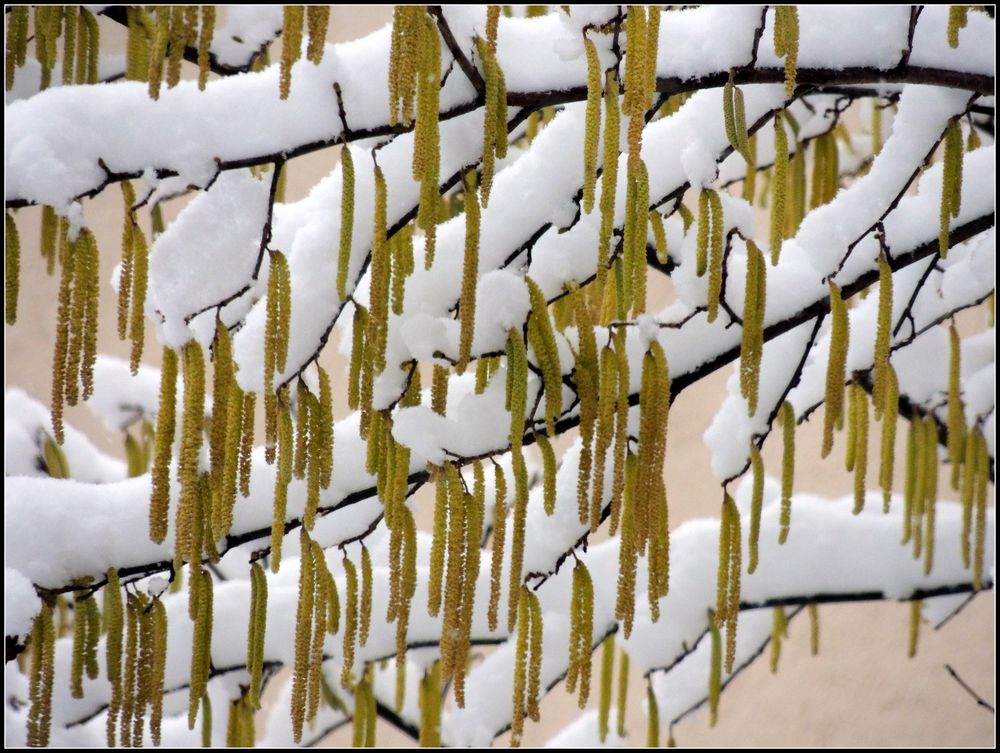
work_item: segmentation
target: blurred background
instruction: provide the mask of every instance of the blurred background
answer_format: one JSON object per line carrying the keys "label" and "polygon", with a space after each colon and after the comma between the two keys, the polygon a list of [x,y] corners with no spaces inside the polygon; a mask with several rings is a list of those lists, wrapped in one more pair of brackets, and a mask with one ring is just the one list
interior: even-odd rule
{"label": "blurred background", "polygon": [[[982,594],[938,631],[923,625],[917,657],[907,659],[909,605],[887,602],[820,606],[821,651],[818,657],[810,656],[807,617],[791,620],[777,675],[772,675],[765,658],[742,672],[723,693],[718,724],[711,729],[704,709],[677,724],[673,735],[681,746],[992,746],[995,741],[995,717],[979,706],[944,669],[949,663],[971,687],[992,704],[995,698],[995,603],[993,591]],[[21,388],[45,405],[49,403],[58,278],[47,276],[41,258],[32,252],[39,244],[40,211],[31,207],[16,214],[22,244],[21,299],[17,325],[5,328],[5,385]],[[666,471],[672,529],[693,518],[718,515],[721,496],[702,437],[724,395],[731,365],[683,392],[671,409]],[[122,220],[121,193],[114,187],[85,204],[85,216],[100,245],[102,292],[98,351],[128,359],[128,343],[117,341],[115,321],[116,296],[108,281],[118,258]],[[796,492],[816,492],[831,498],[852,494],[853,477],[844,471],[842,443],[824,460],[820,460],[821,419],[819,414],[797,432]],[[540,723],[526,722],[523,745],[541,745],[577,717],[576,699],[559,686],[542,701]],[[391,6],[333,7],[329,29],[330,42],[357,38],[391,21]],[[287,201],[298,200],[337,163],[339,149],[332,148],[288,162]],[[123,457],[122,435],[108,431],[85,406],[66,409],[66,421],[81,430],[104,452]],[[628,743],[645,744],[645,683],[635,670],[629,689]],[[333,378],[338,417],[346,414],[345,364],[332,340],[322,359]],[[124,28],[101,17],[102,45],[109,52],[124,51]],[[673,300],[668,280],[651,271],[651,312]],[[378,745],[410,745],[414,742],[380,720]],[[765,444],[763,455],[767,469],[781,468],[780,445],[773,441]],[[962,318],[962,326],[972,332],[985,326],[983,313],[975,309]],[[147,332],[144,361],[159,367],[160,347]],[[323,745],[351,745],[349,725],[324,739]],[[162,207],[168,223],[184,207],[185,197],[166,202]],[[430,515],[426,492],[415,501],[426,525]],[[906,432],[899,432],[897,456],[902,456]],[[897,489],[902,487],[901,463],[897,463]],[[954,499],[954,494],[942,484],[943,498]],[[197,70],[185,62],[185,76]],[[503,735],[496,742],[505,746],[510,735]],[[596,689],[589,706],[596,708]]]}

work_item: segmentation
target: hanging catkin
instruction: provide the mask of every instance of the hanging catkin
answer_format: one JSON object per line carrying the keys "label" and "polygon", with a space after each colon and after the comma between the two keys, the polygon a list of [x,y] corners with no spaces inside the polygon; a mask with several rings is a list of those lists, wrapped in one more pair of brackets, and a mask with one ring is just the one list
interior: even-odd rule
{"label": "hanging catkin", "polygon": [[17,314],[17,306],[19,285],[20,255],[20,243],[16,224],[11,214],[6,212],[5,217],[5,320],[8,325],[16,324]]}
{"label": "hanging catkin", "polygon": [[584,147],[584,177],[582,206],[585,214],[591,213],[594,207],[597,172],[597,160],[600,137],[602,81],[600,63],[596,47],[591,39],[584,34],[584,45],[586,54],[588,75],[587,84],[587,99]]}
{"label": "hanging catkin", "polygon": [[874,374],[872,396],[876,419],[880,420],[886,408],[886,400],[892,320],[892,303],[893,291],[892,270],[884,254],[879,256],[879,301],[874,356]]}
{"label": "hanging catkin", "polygon": [[293,64],[300,59],[303,34],[304,6],[289,5],[284,7],[283,15],[282,44],[280,71],[280,97],[283,101],[289,97]]}
{"label": "hanging catkin", "polygon": [[945,135],[942,194],[941,197],[939,241],[939,252],[942,258],[946,257],[950,246],[949,232],[951,220],[959,215],[961,200],[963,145],[961,129],[956,118],[949,122]]}
{"label": "hanging catkin", "polygon": [[479,257],[480,210],[476,191],[474,171],[468,171],[464,177],[466,218],[465,249],[462,281],[459,308],[460,328],[459,355],[455,370],[460,374],[464,373],[469,360],[473,339],[476,308],[476,285],[478,277]]}
{"label": "hanging catkin", "polygon": [[157,416],[151,479],[152,489],[149,518],[149,532],[151,540],[156,543],[163,542],[167,532],[169,500],[169,476],[175,430],[176,390],[178,363],[176,351],[165,346],[163,350],[161,374],[159,408]]}
{"label": "hanging catkin", "polygon": [[784,237],[787,183],[788,159],[788,140],[783,121],[785,113],[780,111],[775,115],[774,126],[775,159],[771,179],[772,201],[770,231],[771,265],[777,266]]}
{"label": "hanging catkin", "polygon": [[823,441],[821,455],[824,459],[832,449],[834,428],[843,419],[843,397],[845,381],[846,361],[849,338],[849,323],[847,309],[839,287],[830,280],[831,327],[829,356],[826,377],[826,388]]}
{"label": "hanging catkin", "polygon": [[747,240],[747,265],[740,360],[740,383],[741,393],[747,401],[749,416],[755,416],[759,393],[760,366],[763,352],[764,334],[764,319],[766,308],[766,265],[763,254],[752,240]]}
{"label": "hanging catkin", "polygon": [[774,49],[776,55],[785,57],[785,92],[787,97],[791,97],[795,91],[796,81],[797,59],[799,39],[799,27],[798,12],[796,6],[774,6]]}
{"label": "hanging catkin", "polygon": [[778,543],[782,545],[786,542],[790,527],[795,458],[795,435],[796,417],[794,408],[790,402],[786,401],[781,406],[778,418],[782,425],[783,443],[781,505]]}
{"label": "hanging catkin", "polygon": [[354,211],[355,174],[353,160],[349,145],[345,144],[341,152],[342,175],[341,214],[337,285],[338,295],[341,301],[345,300],[347,296],[346,292],[352,244]]}

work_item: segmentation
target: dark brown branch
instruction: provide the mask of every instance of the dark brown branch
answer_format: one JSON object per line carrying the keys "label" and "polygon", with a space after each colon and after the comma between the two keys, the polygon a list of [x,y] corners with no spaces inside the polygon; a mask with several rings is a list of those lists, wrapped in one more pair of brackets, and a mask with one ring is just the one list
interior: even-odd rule
{"label": "dark brown branch", "polygon": [[482,100],[485,96],[486,85],[482,75],[465,53],[456,39],[440,5],[434,5],[427,8],[428,13],[435,18],[441,36],[456,62],[470,82],[478,92],[478,99]]}
{"label": "dark brown branch", "polygon": [[995,707],[987,702],[962,679],[950,664],[946,664],[945,668],[955,681],[975,700],[977,705],[984,708],[990,713],[995,714]]}

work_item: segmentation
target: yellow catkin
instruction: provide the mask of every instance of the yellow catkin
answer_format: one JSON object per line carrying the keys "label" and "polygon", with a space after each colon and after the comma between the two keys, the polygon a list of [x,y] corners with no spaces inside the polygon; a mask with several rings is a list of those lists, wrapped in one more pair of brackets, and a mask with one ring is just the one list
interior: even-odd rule
{"label": "yellow catkin", "polygon": [[[605,120],[604,125],[604,145],[602,165],[600,209],[601,221],[596,269],[596,286],[598,290],[604,290],[606,284],[610,257],[610,250],[614,221],[619,150],[620,110],[619,93],[619,83],[615,69],[605,74],[604,101]],[[602,319],[602,324],[607,324],[610,318],[606,321]]]}
{"label": "yellow catkin", "polygon": [[258,562],[251,565],[251,603],[248,626],[247,655],[247,668],[250,675],[250,684],[247,697],[249,703],[254,707],[259,707],[263,676],[263,655],[267,608],[267,582],[263,567]]}
{"label": "yellow catkin", "polygon": [[304,16],[304,6],[291,6],[284,6],[283,19],[281,64],[280,65],[280,98],[283,100],[288,98],[290,91],[292,72],[292,67],[301,56]]}
{"label": "yellow catkin", "polygon": [[57,254],[57,237],[59,230],[59,222],[55,210],[48,206],[43,206],[41,214],[41,239],[40,246],[41,256],[47,261],[47,271],[49,275],[53,275]]}
{"label": "yellow catkin", "polygon": [[366,547],[362,546],[361,568],[362,578],[359,630],[359,642],[362,647],[367,643],[370,629],[373,593],[373,579],[371,559]]}
{"label": "yellow catkin", "polygon": [[240,492],[243,497],[249,496],[250,486],[251,455],[253,445],[255,405],[256,398],[254,393],[248,392],[242,396],[241,424],[239,450],[239,486]]}
{"label": "yellow catkin", "polygon": [[766,264],[762,253],[753,241],[747,240],[747,273],[746,278],[740,363],[740,381],[741,393],[747,401],[749,415],[753,416],[756,412],[759,394],[760,365],[763,353],[764,333],[764,318],[766,310]]}
{"label": "yellow catkin", "polygon": [[32,661],[29,691],[30,708],[28,713],[27,730],[27,742],[30,747],[47,747],[50,738],[55,655],[55,633],[52,617],[52,605],[43,602],[42,608],[34,619],[30,641],[32,649]]}
{"label": "yellow catkin", "polygon": [[202,698],[202,706],[201,747],[205,748],[212,747],[212,707],[209,694],[205,693]]}
{"label": "yellow catkin", "polygon": [[5,90],[10,91],[13,87],[16,75],[16,69],[23,66],[26,57],[29,10],[28,6],[14,6],[10,13],[7,31],[7,42],[5,60]]}
{"label": "yellow catkin", "polygon": [[647,726],[646,747],[656,748],[660,746],[660,728],[659,709],[657,699],[652,687],[652,682],[647,683]]}
{"label": "yellow catkin", "polygon": [[271,549],[271,571],[276,573],[280,567],[282,544],[285,533],[285,522],[287,507],[288,487],[292,477],[293,443],[293,432],[292,419],[286,403],[287,397],[287,387],[283,387],[278,394],[278,400],[281,404],[277,410],[278,415],[277,468],[275,475],[273,510],[270,545]]}
{"label": "yellow catkin", "polygon": [[10,213],[5,213],[5,319],[8,325],[16,324],[20,273],[20,241],[15,221]]}
{"label": "yellow catkin", "polygon": [[750,515],[750,525],[748,541],[749,559],[747,573],[751,574],[755,571],[759,560],[759,538],[764,486],[764,468],[759,449],[753,442],[750,449],[750,460],[753,474],[752,497]]}
{"label": "yellow catkin", "polygon": [[67,397],[67,383],[71,377],[67,363],[69,339],[71,332],[71,321],[73,270],[75,255],[73,249],[74,245],[68,242],[68,221],[62,218],[59,223],[59,254],[62,265],[62,271],[58,299],[56,334],[53,354],[52,417],[53,435],[57,443],[61,445],[63,441],[63,410]]}
{"label": "yellow catkin", "polygon": [[83,698],[83,675],[85,667],[85,645],[87,641],[87,630],[88,624],[84,614],[83,602],[87,595],[85,591],[79,591],[74,594],[74,626],[70,680],[71,694],[73,698]]}
{"label": "yellow catkin", "polygon": [[365,332],[367,328],[367,309],[355,304],[352,325],[351,354],[348,381],[348,405],[351,410],[357,410],[360,405],[361,381],[362,368],[365,354]]}
{"label": "yellow catkin", "polygon": [[387,239],[387,190],[385,177],[377,165],[374,170],[375,194],[375,204],[370,274],[371,279],[369,296],[370,306],[365,337],[365,356],[363,360],[360,403],[362,436],[366,437],[371,418],[374,383],[375,379],[385,369],[385,351],[387,331],[390,264]]}
{"label": "yellow catkin", "polygon": [[757,165],[757,143],[756,134],[749,136],[747,143],[747,147],[750,160],[747,165],[743,186],[743,198],[752,204],[756,195],[757,175],[758,170]]}
{"label": "yellow catkin", "polygon": [[775,6],[774,26],[775,54],[785,57],[785,88],[786,96],[791,97],[794,92],[796,83],[797,60],[799,36],[799,25],[797,8],[793,6]]}
{"label": "yellow catkin", "polygon": [[547,515],[551,516],[555,513],[556,493],[556,461],[554,451],[550,441],[545,435],[536,434],[535,438],[543,459],[543,506]]}
{"label": "yellow catkin", "polygon": [[942,258],[946,257],[950,246],[949,232],[951,220],[958,216],[961,204],[963,144],[961,129],[956,119],[949,122],[945,135],[943,179],[940,214],[939,251]]}
{"label": "yellow catkin", "polygon": [[201,16],[198,43],[198,66],[199,70],[198,85],[200,90],[204,90],[206,85],[209,71],[209,60],[210,48],[214,32],[216,13],[215,6],[202,6],[200,10]]}
{"label": "yellow catkin", "polygon": [[812,656],[818,655],[820,644],[820,628],[818,610],[818,605],[814,603],[809,603],[807,607],[809,617],[810,629],[810,652]]}
{"label": "yellow catkin", "polygon": [[179,450],[177,475],[180,488],[177,512],[177,531],[175,543],[175,566],[185,561],[200,561],[201,547],[196,545],[197,535],[200,531],[201,523],[198,510],[199,472],[199,457],[203,439],[204,409],[204,358],[201,346],[196,340],[190,340],[183,348],[181,356],[184,381],[183,411],[181,422],[181,445]]}
{"label": "yellow catkin", "polygon": [[772,674],[776,674],[778,669],[781,654],[782,638],[787,636],[787,619],[783,608],[779,606],[772,609],[772,627],[770,649],[770,670]]}
{"label": "yellow catkin", "polygon": [[148,273],[149,255],[148,244],[144,234],[138,224],[134,224],[132,232],[132,261],[129,328],[128,336],[131,341],[130,360],[130,369],[133,375],[137,374],[143,351],[144,343],[145,304],[148,285]]}
{"label": "yellow catkin", "polygon": [[323,647],[327,630],[328,608],[327,602],[330,595],[328,571],[326,567],[324,549],[315,541],[311,541],[310,550],[304,556],[310,556],[313,572],[313,587],[314,591],[311,638],[307,663],[306,692],[306,720],[312,722],[318,712],[321,695],[323,656]]}
{"label": "yellow catkin", "polygon": [[342,178],[340,239],[338,261],[337,289],[340,300],[344,301],[347,296],[346,292],[352,246],[354,211],[355,171],[350,147],[345,144],[341,152]]}
{"label": "yellow catkin", "polygon": [[517,618],[517,599],[521,589],[528,498],[527,477],[527,469],[522,455],[518,452],[512,455],[512,459],[515,482],[515,496],[512,520],[510,570],[509,576],[508,627],[508,631],[513,631],[514,625]]}
{"label": "yellow catkin", "polygon": [[847,429],[845,456],[845,467],[848,472],[854,472],[857,447],[857,429],[858,401],[859,397],[853,379],[848,388]]}
{"label": "yellow catkin", "polygon": [[976,470],[975,499],[974,503],[975,515],[974,532],[972,586],[974,592],[978,592],[983,586],[983,579],[985,548],[985,540],[987,524],[987,494],[989,478],[989,468],[990,458],[986,441],[980,431],[976,430],[974,436],[976,459],[975,464]]}
{"label": "yellow catkin", "polygon": [[459,309],[460,326],[459,355],[456,369],[459,374],[463,374],[469,360],[473,340],[476,306],[476,285],[478,277],[479,255],[480,213],[475,185],[475,175],[473,171],[465,173],[464,182],[466,199],[465,250]]}
{"label": "yellow catkin", "polygon": [[149,519],[149,531],[151,540],[157,543],[163,542],[167,532],[169,501],[169,477],[175,429],[176,389],[178,361],[176,352],[168,347],[163,347],[159,407],[156,424],[152,470],[152,489]]}
{"label": "yellow catkin", "polygon": [[[605,458],[613,438],[615,409],[618,394],[617,379],[618,373],[614,350],[610,347],[606,347],[601,350],[600,363],[600,371],[594,455],[595,459],[591,509],[590,517],[592,530],[596,530],[599,523],[604,500]],[[618,514],[620,506],[612,496],[612,505],[610,527],[610,533],[614,534],[617,528]]]}
{"label": "yellow catkin", "polygon": [[188,719],[188,728],[193,729],[199,702],[203,697],[207,698],[207,685],[211,661],[211,648],[213,613],[213,579],[207,571],[202,571],[197,614],[195,618],[190,678],[190,685]]}
{"label": "yellow catkin", "polygon": [[122,257],[121,274],[119,279],[118,320],[118,333],[119,339],[124,340],[128,335],[129,313],[132,284],[135,222],[132,208],[135,202],[135,193],[130,181],[122,181],[121,186],[124,203],[124,213],[122,243]]}
{"label": "yellow catkin", "polygon": [[887,374],[889,366],[889,350],[891,337],[893,284],[891,268],[883,253],[879,258],[879,302],[874,355],[874,374],[872,395],[876,419],[880,420],[886,407],[885,402],[887,387]]}
{"label": "yellow catkin", "polygon": [[447,477],[442,469],[433,469],[430,476],[435,483],[436,502],[434,512],[433,536],[430,557],[430,569],[428,593],[428,613],[432,616],[436,616],[440,611],[444,566],[444,560],[447,544],[448,514],[448,490]]}
{"label": "yellow catkin", "polygon": [[831,329],[831,343],[826,378],[826,388],[823,441],[821,455],[824,459],[832,449],[834,428],[842,420],[844,405],[843,397],[845,381],[846,361],[849,339],[849,323],[847,309],[839,288],[834,282],[830,281]]}
{"label": "yellow catkin", "polygon": [[788,163],[788,140],[783,121],[784,112],[780,112],[775,115],[774,127],[775,159],[772,174],[771,184],[772,194],[771,198],[772,204],[771,213],[770,236],[771,262],[773,266],[778,264],[784,235]]}
{"label": "yellow catkin", "polygon": [[898,407],[899,391],[898,380],[894,369],[890,364],[887,368],[886,385],[884,400],[880,454],[880,484],[883,494],[883,511],[888,514],[890,506],[893,481],[896,427],[898,415]]}
{"label": "yellow catkin", "polygon": [[925,435],[924,444],[926,456],[925,461],[927,467],[926,476],[924,510],[923,550],[924,558],[924,572],[925,576],[929,575],[933,568],[935,548],[935,535],[936,509],[938,488],[937,423],[933,418],[929,417],[924,424]]}
{"label": "yellow catkin", "polygon": [[[643,359],[642,378],[640,396],[640,416],[636,500],[641,504],[637,543],[640,552],[644,549],[646,541],[655,537],[653,525],[656,488],[661,480],[665,458],[666,438],[670,400],[670,383],[666,357],[661,345],[654,339]],[[650,560],[655,559],[650,551]]]}
{"label": "yellow catkin", "polygon": [[914,658],[917,653],[921,616],[922,600],[912,600],[909,605],[909,624],[908,647],[907,652],[908,658]]}
{"label": "yellow catkin", "polygon": [[781,407],[779,416],[782,426],[783,442],[781,507],[778,543],[782,545],[786,542],[790,528],[795,459],[795,436],[796,418],[793,406],[787,400]]}
{"label": "yellow catkin", "polygon": [[490,597],[488,609],[488,624],[491,631],[497,628],[501,585],[502,565],[505,540],[507,507],[506,502],[506,481],[502,466],[495,465],[495,498],[492,529],[492,544],[490,590]]}
{"label": "yellow catkin", "polygon": [[308,36],[307,59],[314,64],[318,65],[322,61],[329,20],[330,10],[329,6],[310,5],[306,7]]}
{"label": "yellow catkin", "polygon": [[615,616],[621,623],[623,635],[628,638],[631,632],[635,609],[635,591],[638,547],[636,545],[636,519],[635,508],[636,504],[635,483],[637,463],[636,456],[630,453],[627,458],[624,470],[624,483],[622,503],[622,525]]}
{"label": "yellow catkin", "polygon": [[699,195],[699,206],[696,255],[696,272],[699,277],[703,276],[707,270],[708,265],[709,239],[711,216],[710,189],[703,189]]}
{"label": "yellow catkin", "polygon": [[538,598],[532,591],[525,589],[526,598],[528,602],[530,618],[530,657],[529,662],[526,695],[526,709],[529,717],[536,722],[540,720],[539,703],[541,688],[541,675],[543,624],[541,608]]}
{"label": "yellow catkin", "polygon": [[739,512],[732,498],[727,495],[726,502],[730,507],[729,521],[731,529],[729,539],[730,551],[729,560],[730,572],[727,581],[727,603],[726,607],[727,621],[726,672],[732,672],[735,655],[735,645],[740,602],[741,584],[742,535]]}
{"label": "yellow catkin", "polygon": [[456,464],[449,464],[444,467],[448,485],[448,520],[447,559],[444,586],[444,597],[442,627],[442,675],[446,680],[453,678],[455,665],[464,659],[457,656],[457,649],[464,569],[464,548],[466,537],[467,508],[463,483]]}
{"label": "yellow catkin", "polygon": [[901,543],[909,542],[912,534],[911,527],[911,520],[916,492],[917,459],[918,451],[918,439],[923,435],[918,430],[919,416],[914,416],[911,420],[908,428],[906,454],[906,468],[904,486],[904,509],[902,517],[903,529]]}
{"label": "yellow catkin", "polygon": [[614,460],[612,486],[612,521],[615,517],[615,499],[621,499],[625,484],[625,469],[628,440],[629,386],[631,382],[629,363],[626,350],[626,328],[618,328],[613,335],[615,347],[617,373],[617,388],[615,430]]}
{"label": "yellow catkin", "polygon": [[302,729],[306,714],[306,695],[312,639],[313,605],[316,575],[309,536],[304,527],[300,529],[300,571],[294,649],[293,680],[290,707],[291,711],[293,738],[297,744],[301,739]]}
{"label": "yellow catkin", "polygon": [[949,10],[947,37],[949,46],[954,49],[958,48],[959,44],[959,31],[966,26],[969,6],[965,5],[950,5]]}
{"label": "yellow catkin", "polygon": [[593,41],[584,34],[584,44],[588,66],[587,93],[587,102],[585,122],[584,159],[583,211],[587,214],[591,213],[594,207],[597,172],[597,160],[600,137],[602,80],[599,58]]}
{"label": "yellow catkin", "polygon": [[868,402],[867,394],[860,384],[856,383],[850,388],[854,391],[855,401],[854,420],[855,424],[854,439],[855,443],[854,460],[854,514],[858,514],[863,510],[865,499],[868,450],[869,421]]}
{"label": "yellow catkin", "polygon": [[155,30],[149,55],[149,67],[147,75],[149,96],[154,100],[159,99],[163,70],[170,34],[170,6],[162,6],[155,9]]}
{"label": "yellow catkin", "polygon": [[441,686],[440,663],[434,662],[421,679],[419,691],[420,722],[418,743],[420,747],[440,747]]}
{"label": "yellow catkin", "polygon": [[721,690],[722,668],[722,645],[720,632],[714,620],[709,619],[709,626],[711,649],[711,654],[708,687],[708,699],[710,715],[710,727],[714,727],[718,719],[718,709]]}
{"label": "yellow catkin", "polygon": [[[575,673],[579,683],[578,707],[585,708],[589,697],[591,672],[591,660],[593,645],[593,627],[594,589],[589,571],[581,561],[574,567],[574,579],[579,581],[577,599],[573,613],[576,623],[574,632],[577,640],[575,658]],[[567,687],[572,693],[572,688]]]}
{"label": "yellow catkin", "polygon": [[613,671],[614,667],[615,647],[614,637],[610,636],[602,643],[601,662],[600,687],[598,709],[598,730],[600,742],[605,742],[609,730],[609,720],[612,695]]}
{"label": "yellow catkin", "polygon": [[343,661],[341,677],[341,685],[346,689],[351,687],[353,683],[353,668],[355,657],[355,646],[357,633],[359,608],[358,601],[358,582],[357,573],[354,563],[345,556],[343,561],[346,580],[346,601],[344,615],[343,654]]}
{"label": "yellow catkin", "polygon": [[165,607],[159,598],[155,598],[151,606],[150,616],[153,643],[152,648],[152,664],[150,671],[148,700],[151,706],[150,723],[150,731],[154,746],[160,746],[166,665],[168,620]]}
{"label": "yellow catkin", "polygon": [[122,702],[122,645],[124,625],[124,611],[119,580],[116,569],[111,568],[107,574],[107,584],[104,589],[103,613],[107,637],[105,643],[105,670],[111,689],[106,728],[108,747],[114,747],[117,729],[117,721]]}
{"label": "yellow catkin", "polygon": [[562,372],[555,335],[547,309],[547,302],[541,289],[533,279],[526,277],[532,309],[528,327],[529,339],[541,368],[545,398],[545,416],[546,430],[549,436],[555,435],[555,422],[562,410]]}
{"label": "yellow catkin", "polygon": [[521,736],[524,732],[524,693],[528,680],[528,641],[531,631],[531,615],[528,603],[528,589],[522,586],[518,589],[517,630],[517,646],[514,656],[514,688],[513,709],[510,722],[510,744],[513,749],[521,746]]}
{"label": "yellow catkin", "polygon": [[973,429],[967,436],[965,441],[960,496],[962,507],[962,517],[960,541],[963,565],[967,570],[971,565],[971,542],[975,492],[978,479],[977,456],[978,447],[977,430]]}
{"label": "yellow catkin", "polygon": [[433,260],[436,241],[436,228],[441,200],[439,194],[440,164],[439,131],[440,53],[440,39],[435,22],[419,7],[414,11],[416,15],[417,59],[417,118],[414,131],[413,178],[421,183],[420,199],[415,226],[425,231],[425,267],[429,269]]}
{"label": "yellow catkin", "polygon": [[170,13],[167,55],[167,68],[166,77],[168,88],[174,88],[180,80],[183,57],[188,40],[189,29],[186,28],[185,9],[179,6],[172,6]]}
{"label": "yellow catkin", "polygon": [[961,397],[961,345],[958,333],[953,323],[949,328],[950,350],[947,423],[948,433],[947,449],[951,465],[950,483],[953,490],[959,491],[960,487],[962,461],[964,457],[965,430],[964,407]]}
{"label": "yellow catkin", "polygon": [[617,688],[617,711],[616,715],[617,727],[616,731],[619,737],[625,737],[626,733],[626,713],[628,708],[627,695],[629,684],[630,658],[628,653],[623,649],[620,651],[619,664],[619,668]]}

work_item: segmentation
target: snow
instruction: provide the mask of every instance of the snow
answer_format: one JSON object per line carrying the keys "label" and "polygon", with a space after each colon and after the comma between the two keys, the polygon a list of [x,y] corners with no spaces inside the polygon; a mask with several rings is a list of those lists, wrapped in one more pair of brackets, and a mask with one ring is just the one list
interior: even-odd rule
{"label": "snow", "polygon": [[4,566],[4,631],[6,636],[19,637],[22,641],[31,633],[33,620],[42,607],[42,602],[38,597],[30,580],[17,570]]}
{"label": "snow", "polygon": [[136,375],[131,374],[129,363],[109,355],[99,354],[94,367],[94,391],[86,404],[111,430],[122,430],[143,419],[153,423],[159,410],[159,396],[160,370],[147,364],[141,364]]}

